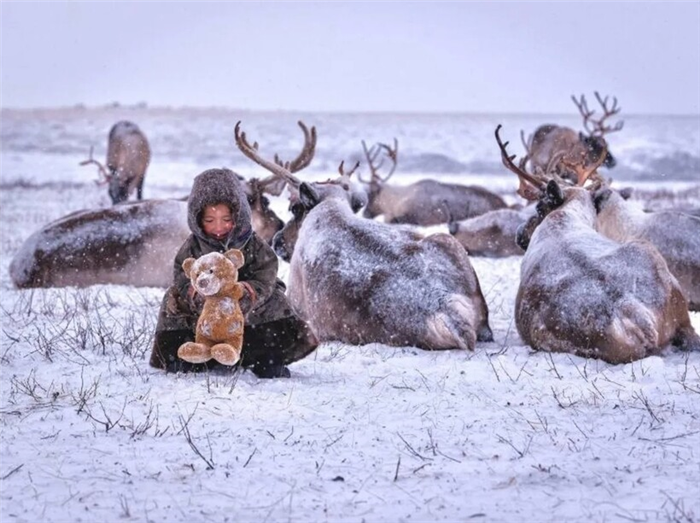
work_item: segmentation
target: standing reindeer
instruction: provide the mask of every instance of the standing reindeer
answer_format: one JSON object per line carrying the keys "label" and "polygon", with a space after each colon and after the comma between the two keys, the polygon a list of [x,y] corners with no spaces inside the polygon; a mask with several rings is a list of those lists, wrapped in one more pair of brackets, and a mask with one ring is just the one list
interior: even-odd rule
{"label": "standing reindeer", "polygon": [[[367,186],[368,202],[363,214],[365,218],[372,218],[383,214],[386,223],[400,223],[426,226],[447,223],[450,219],[461,220],[480,215],[489,211],[506,207],[505,202],[496,194],[477,186],[467,186],[456,184],[448,184],[428,179],[419,181],[407,186],[390,185],[386,183],[397,167],[398,143],[395,138],[393,148],[385,144],[376,144],[368,149],[366,143],[362,141],[363,151],[372,177],[368,180],[359,179]],[[391,160],[391,168],[385,176],[378,174],[384,160],[377,160],[381,152]]]}
{"label": "standing reindeer", "polygon": [[603,110],[603,115],[597,119],[592,119],[595,111],[589,109],[585,98],[582,94],[579,100],[574,96],[571,96],[583,119],[584,127],[588,134],[577,132],[570,128],[552,124],[541,125],[526,142],[521,132],[521,137],[533,172],[539,169],[545,172],[555,170],[559,176],[571,180],[576,180],[575,174],[570,168],[566,169],[560,160],[564,159],[566,164],[577,164],[585,168],[595,163],[600,156],[602,151],[606,150],[603,165],[612,169],[616,164],[616,160],[608,150],[604,136],[612,132],[618,131],[623,128],[624,122],[620,121],[612,127],[604,122],[610,117],[619,113],[621,109],[617,104],[617,99],[613,98],[612,106],[608,108],[608,97],[603,98],[595,91],[595,96]]}
{"label": "standing reindeer", "polygon": [[88,159],[80,163],[80,165],[96,164],[104,182],[109,184],[109,195],[114,205],[126,201],[136,189],[138,201],[143,199],[143,187],[146,171],[150,162],[151,153],[149,144],[144,134],[137,125],[129,121],[120,121],[113,125],[108,135],[107,164],[106,168],[92,156],[93,151],[91,147]]}
{"label": "standing reindeer", "polygon": [[662,257],[653,245],[640,239],[618,244],[595,231],[596,210],[591,193],[582,187],[604,161],[605,149],[594,164],[586,168],[579,165],[570,166],[577,174],[577,186],[569,186],[554,174],[550,179],[540,172],[533,175],[515,165],[499,135],[500,125],[494,131],[504,165],[520,178],[519,194],[530,201],[537,200],[537,213],[518,231],[518,244],[526,250],[521,266],[521,279],[515,306],[516,325],[521,338],[535,350],[571,353],[585,357],[599,358],[611,363],[629,362],[657,353],[670,344],[689,350],[700,350],[700,339],[691,325],[686,300],[675,277],[670,273]]}
{"label": "standing reindeer", "polygon": [[352,189],[350,178],[356,167],[346,174],[341,163],[339,178],[320,183],[302,183],[281,164],[261,158],[256,148],[249,144],[238,123],[235,129],[236,142],[243,154],[261,166],[284,179],[296,190],[298,197],[292,207],[293,217],[275,237],[272,245],[282,258],[290,260],[288,291],[290,302],[302,319],[308,322],[315,335],[322,341],[337,340],[351,344],[382,343],[395,346],[409,345],[431,350],[455,348],[473,350],[477,340],[492,341],[492,333],[488,324],[488,311],[475,273],[463,248],[449,235],[437,234],[422,238],[410,231],[358,217],[353,213],[363,203]]}
{"label": "standing reindeer", "polygon": [[595,193],[594,202],[597,210],[596,229],[603,235],[616,241],[622,242],[636,239],[647,240],[655,246],[666,261],[670,271],[677,279],[689,302],[689,310],[700,311],[700,217],[674,210],[650,212],[645,212],[625,199],[621,192],[605,186]]}

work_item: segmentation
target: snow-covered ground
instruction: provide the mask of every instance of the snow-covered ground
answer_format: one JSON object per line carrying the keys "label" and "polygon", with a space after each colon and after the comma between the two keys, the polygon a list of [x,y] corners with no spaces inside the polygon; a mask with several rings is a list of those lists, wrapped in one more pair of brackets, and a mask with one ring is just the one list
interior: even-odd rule
{"label": "snow-covered ground", "polygon": [[[473,354],[459,351],[428,352],[409,347],[324,345],[306,359],[291,365],[291,379],[259,380],[251,372],[168,375],[147,365],[162,289],[115,286],[29,290],[14,290],[8,274],[9,263],[25,239],[44,224],[79,209],[109,205],[106,188],[86,183],[21,183],[4,164],[0,192],[0,454],[0,520],[21,522],[172,521],[486,521],[490,522],[631,521],[697,521],[700,517],[700,353],[669,352],[627,365],[612,365],[562,354],[534,353],[520,341],[512,318],[521,258],[472,259],[490,310],[495,342],[478,344]],[[4,150],[10,166],[30,162],[34,172],[52,168],[55,158],[46,155],[39,161]],[[150,197],[182,197],[181,185],[147,185]],[[697,187],[679,202],[697,207],[700,200]],[[286,218],[285,202],[276,198],[274,207]],[[693,325],[700,331],[700,313],[692,313]],[[287,264],[281,263],[281,277],[286,278]]]}

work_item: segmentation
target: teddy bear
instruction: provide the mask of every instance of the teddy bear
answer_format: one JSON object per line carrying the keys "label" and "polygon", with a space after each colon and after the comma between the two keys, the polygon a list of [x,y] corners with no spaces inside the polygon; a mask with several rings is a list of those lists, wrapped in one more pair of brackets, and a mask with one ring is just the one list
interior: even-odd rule
{"label": "teddy bear", "polygon": [[185,361],[197,364],[204,363],[212,359],[224,365],[234,365],[239,361],[243,342],[244,318],[239,301],[246,292],[243,284],[238,282],[238,269],[244,265],[244,254],[238,249],[231,249],[223,253],[213,252],[197,258],[186,258],[183,263],[184,272],[190,278],[193,288],[204,297],[204,306],[196,326],[195,341],[182,344],[178,350],[178,357]]}

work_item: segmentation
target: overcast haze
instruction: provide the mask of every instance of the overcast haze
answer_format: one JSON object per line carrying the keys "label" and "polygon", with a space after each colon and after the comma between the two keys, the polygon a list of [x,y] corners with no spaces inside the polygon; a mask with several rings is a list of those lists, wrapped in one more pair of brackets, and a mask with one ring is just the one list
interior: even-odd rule
{"label": "overcast haze", "polygon": [[186,3],[182,2],[64,3],[2,2],[1,107],[29,107],[146,103],[152,106],[225,106],[245,109],[321,111],[398,111],[571,113],[571,93],[592,95],[593,90],[617,96],[626,114],[700,114],[700,2],[489,3],[295,3]]}

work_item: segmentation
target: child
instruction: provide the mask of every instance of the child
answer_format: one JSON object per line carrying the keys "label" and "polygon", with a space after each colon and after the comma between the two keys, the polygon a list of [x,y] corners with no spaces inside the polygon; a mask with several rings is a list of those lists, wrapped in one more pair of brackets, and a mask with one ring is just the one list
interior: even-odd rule
{"label": "child", "polygon": [[151,366],[164,369],[168,372],[203,370],[219,364],[213,360],[205,364],[195,365],[177,358],[177,351],[182,343],[194,340],[196,323],[203,307],[203,298],[195,293],[182,267],[182,262],[189,257],[197,258],[212,251],[223,252],[232,248],[240,249],[245,257],[245,265],[239,269],[239,279],[247,291],[240,304],[246,318],[241,363],[245,367],[249,367],[260,378],[289,377],[290,373],[286,365],[303,358],[314,350],[319,343],[306,324],[294,315],[284,293],[284,283],[277,278],[278,260],[272,248],[252,230],[250,208],[237,176],[229,169],[209,169],[196,177],[188,201],[188,224],[192,233],[180,249],[174,261],[174,282],[166,292],[161,305],[150,362]]}

